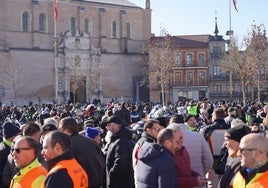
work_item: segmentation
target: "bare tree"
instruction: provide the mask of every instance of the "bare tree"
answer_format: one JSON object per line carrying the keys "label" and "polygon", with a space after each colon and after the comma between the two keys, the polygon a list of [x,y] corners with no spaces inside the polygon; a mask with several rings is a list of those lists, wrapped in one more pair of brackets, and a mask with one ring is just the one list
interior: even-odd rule
{"label": "bare tree", "polygon": [[161,91],[162,103],[163,105],[167,104],[167,93],[170,92],[171,88],[172,74],[172,69],[175,65],[176,50],[178,49],[178,45],[176,45],[176,41],[175,38],[170,35],[163,29],[162,30],[162,34],[163,32],[164,36],[156,37],[151,37],[151,38],[147,46],[147,51],[149,55],[149,62],[148,60],[149,66],[149,76],[150,87],[156,87],[156,88],[160,86]]}
{"label": "bare tree", "polygon": [[147,47],[144,46],[140,51],[140,54],[137,58],[137,63],[139,63],[140,64],[142,68],[142,72],[144,73],[144,78],[145,79],[141,80],[141,85],[147,85],[149,80],[149,55]]}
{"label": "bare tree", "polygon": [[252,26],[252,30],[244,40],[246,45],[245,56],[247,63],[251,65],[252,81],[257,84],[257,96],[259,102],[261,99],[260,91],[262,86],[266,86],[267,84],[266,76],[268,57],[268,44],[267,40],[265,27],[263,24],[259,25],[253,24]]}
{"label": "bare tree", "polygon": [[102,77],[101,76],[105,68],[99,64],[98,59],[98,54],[91,54],[91,55],[87,64],[86,65],[86,73],[88,80],[89,84],[88,82],[87,88],[89,92],[90,99],[94,99],[92,98],[97,95],[98,96],[102,93],[100,86]]}
{"label": "bare tree", "polygon": [[237,41],[233,38],[230,42],[231,42],[231,47],[228,52],[223,58],[221,64],[221,69],[227,72],[231,72],[236,75],[237,75],[241,82],[241,88],[243,99],[243,103],[246,104],[246,95],[245,93],[247,84],[250,83],[256,83],[258,88],[258,99],[260,102],[260,86],[263,81],[263,77],[260,76],[267,74],[264,71],[267,66],[268,52],[267,39],[265,35],[265,29],[261,31],[261,26],[252,25],[252,31],[249,36],[244,39],[244,42],[246,46],[246,50],[243,52],[238,49]]}
{"label": "bare tree", "polygon": [[20,86],[22,79],[21,75],[18,69],[15,65],[15,64],[11,62],[6,62],[8,63],[1,63],[0,74],[0,79],[2,83],[4,83],[5,86],[11,88],[12,90],[15,104],[15,106],[17,102],[18,92],[17,91]]}
{"label": "bare tree", "polygon": [[243,55],[243,52],[238,48],[237,41],[233,38],[231,39],[234,39],[230,41],[231,43],[228,53],[223,56],[220,66],[222,70],[228,73],[233,74],[237,76],[241,82],[241,89],[242,93],[243,103],[244,105],[246,102],[246,95],[245,93],[247,80],[251,77],[252,73],[251,72],[251,64],[248,63],[250,62],[245,61],[245,59]]}

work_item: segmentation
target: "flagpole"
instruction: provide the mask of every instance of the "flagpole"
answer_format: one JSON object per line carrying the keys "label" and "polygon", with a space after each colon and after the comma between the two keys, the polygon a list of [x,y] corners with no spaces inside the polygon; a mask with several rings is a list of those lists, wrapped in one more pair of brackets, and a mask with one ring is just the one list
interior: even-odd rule
{"label": "flagpole", "polygon": [[[229,0],[229,31],[231,31],[231,1],[233,0]],[[231,35],[230,34],[230,36],[231,36]]]}
{"label": "flagpole", "polygon": [[[231,66],[231,59],[232,43],[232,37],[233,33],[231,23],[231,15],[232,3],[231,1],[233,0],[229,0],[229,62]],[[232,73],[231,69],[230,71],[229,80],[230,98],[230,102],[232,102],[233,88]]]}
{"label": "flagpole", "polygon": [[54,12],[54,60],[55,76],[55,100],[58,104],[58,69],[57,64],[58,66],[58,61],[57,57],[58,55],[57,38],[57,24],[58,12],[56,12],[58,8],[59,7],[55,7],[59,5],[57,5],[57,0],[54,0],[54,6],[53,4]]}

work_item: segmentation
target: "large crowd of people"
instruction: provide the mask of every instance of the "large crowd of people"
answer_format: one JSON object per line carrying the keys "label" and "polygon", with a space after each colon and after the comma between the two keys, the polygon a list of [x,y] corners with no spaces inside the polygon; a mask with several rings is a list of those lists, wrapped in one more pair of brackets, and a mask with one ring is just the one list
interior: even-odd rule
{"label": "large crowd of people", "polygon": [[268,104],[252,102],[242,105],[239,101],[229,102],[224,101],[212,102],[205,98],[200,101],[191,100],[165,106],[160,104],[146,103],[117,102],[113,100],[104,105],[100,100],[95,100],[89,104],[58,104],[26,105],[21,107],[0,105],[0,188],[34,188],[38,187],[51,188],[59,187],[72,188],[174,188],[193,188],[197,187],[208,188],[225,188],[256,187],[261,188],[268,187]]}

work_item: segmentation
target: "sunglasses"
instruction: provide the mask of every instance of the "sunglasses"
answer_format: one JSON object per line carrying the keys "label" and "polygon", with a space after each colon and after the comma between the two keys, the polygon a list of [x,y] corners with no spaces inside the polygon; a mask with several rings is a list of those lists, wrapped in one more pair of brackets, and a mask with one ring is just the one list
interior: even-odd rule
{"label": "sunglasses", "polygon": [[23,150],[31,150],[33,148],[11,148],[11,152],[12,154],[15,150],[16,153],[20,153],[22,149]]}

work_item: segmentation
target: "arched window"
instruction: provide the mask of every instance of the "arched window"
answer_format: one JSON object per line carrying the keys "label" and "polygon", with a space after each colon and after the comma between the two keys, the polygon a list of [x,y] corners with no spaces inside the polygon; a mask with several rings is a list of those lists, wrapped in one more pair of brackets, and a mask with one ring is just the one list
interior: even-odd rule
{"label": "arched window", "polygon": [[84,21],[84,32],[88,34],[89,32],[89,20],[86,18]]}
{"label": "arched window", "polygon": [[116,38],[116,22],[114,20],[112,23],[112,38]]}
{"label": "arched window", "polygon": [[182,65],[182,58],[181,54],[178,54],[177,57],[177,65],[180,66]]}
{"label": "arched window", "polygon": [[126,26],[126,31],[127,37],[126,35],[127,39],[129,39],[131,38],[131,30],[130,23],[127,23]]}
{"label": "arched window", "polygon": [[87,17],[84,21],[84,29],[85,33],[89,34],[90,32],[91,34],[91,22]]}
{"label": "arched window", "polygon": [[30,18],[28,17],[30,17],[28,12],[26,11],[22,13],[22,31],[25,32],[29,32],[30,30],[30,24],[29,21],[30,23]]}
{"label": "arched window", "polygon": [[39,31],[41,32],[45,32],[46,30],[46,15],[43,13],[42,12],[39,16]]}
{"label": "arched window", "polygon": [[73,36],[74,36],[76,32],[75,29],[75,18],[73,17],[71,17],[71,32]]}

